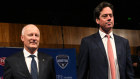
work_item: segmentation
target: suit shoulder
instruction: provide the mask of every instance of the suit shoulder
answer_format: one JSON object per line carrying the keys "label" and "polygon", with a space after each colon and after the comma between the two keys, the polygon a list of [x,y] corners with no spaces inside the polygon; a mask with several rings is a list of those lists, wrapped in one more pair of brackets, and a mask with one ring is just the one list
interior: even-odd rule
{"label": "suit shoulder", "polygon": [[123,43],[124,44],[129,44],[129,40],[123,37],[116,35],[114,35],[114,39],[119,41]]}
{"label": "suit shoulder", "polygon": [[20,56],[20,54],[21,56],[23,52],[17,52],[13,54],[7,57],[6,56],[6,60],[7,60],[11,61],[19,58]]}
{"label": "suit shoulder", "polygon": [[93,34],[92,34],[81,39],[84,40],[91,39],[97,35],[97,33]]}
{"label": "suit shoulder", "polygon": [[114,34],[115,37],[121,39],[119,40],[123,40],[127,41],[129,40],[121,36]]}
{"label": "suit shoulder", "polygon": [[11,58],[16,57],[22,55],[20,54],[24,52],[16,52],[14,53],[7,57],[7,58]]}
{"label": "suit shoulder", "polygon": [[40,52],[39,51],[40,56],[47,58],[52,58],[52,56],[46,53]]}

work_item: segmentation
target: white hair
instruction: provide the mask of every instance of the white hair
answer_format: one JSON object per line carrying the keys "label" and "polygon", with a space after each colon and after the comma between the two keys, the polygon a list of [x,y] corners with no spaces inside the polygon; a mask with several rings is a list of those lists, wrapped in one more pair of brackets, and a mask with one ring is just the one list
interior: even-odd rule
{"label": "white hair", "polygon": [[32,24],[27,24],[29,25],[25,25],[22,29],[21,35],[24,35],[25,31],[27,26],[36,26],[34,27],[38,28],[36,25]]}

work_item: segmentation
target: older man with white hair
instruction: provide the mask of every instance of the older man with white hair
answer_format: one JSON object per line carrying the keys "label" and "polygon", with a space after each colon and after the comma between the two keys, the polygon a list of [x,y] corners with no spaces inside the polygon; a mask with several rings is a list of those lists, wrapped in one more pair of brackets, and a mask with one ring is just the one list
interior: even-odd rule
{"label": "older man with white hair", "polygon": [[19,52],[11,56],[7,57],[5,61],[4,72],[4,79],[56,79],[55,69],[54,66],[54,62],[52,57],[44,53],[38,52],[38,50],[40,39],[40,32],[36,25],[32,24],[27,24],[29,25],[24,26],[22,30],[21,37],[21,39],[24,45],[24,48],[22,52]]}

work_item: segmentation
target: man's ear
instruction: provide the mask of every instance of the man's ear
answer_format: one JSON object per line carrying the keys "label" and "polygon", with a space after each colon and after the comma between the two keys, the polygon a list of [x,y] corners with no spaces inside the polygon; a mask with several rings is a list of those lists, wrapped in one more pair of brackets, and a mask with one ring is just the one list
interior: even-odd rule
{"label": "man's ear", "polygon": [[24,38],[22,34],[21,37],[21,41],[24,41]]}
{"label": "man's ear", "polygon": [[96,18],[96,23],[99,24],[99,20],[100,19]]}

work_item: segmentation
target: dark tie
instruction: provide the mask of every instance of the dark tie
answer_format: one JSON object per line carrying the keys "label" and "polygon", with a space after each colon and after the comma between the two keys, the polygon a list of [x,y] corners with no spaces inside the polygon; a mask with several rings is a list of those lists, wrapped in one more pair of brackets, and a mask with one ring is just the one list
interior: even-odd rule
{"label": "dark tie", "polygon": [[31,65],[31,73],[32,79],[37,79],[38,74],[37,71],[37,65],[35,59],[34,60],[35,55],[29,55],[31,56],[28,56],[32,58]]}
{"label": "dark tie", "polygon": [[116,73],[115,68],[115,64],[113,52],[112,45],[111,47],[110,35],[106,35],[108,39],[107,43],[108,55],[110,64],[111,74],[111,79],[116,79]]}

